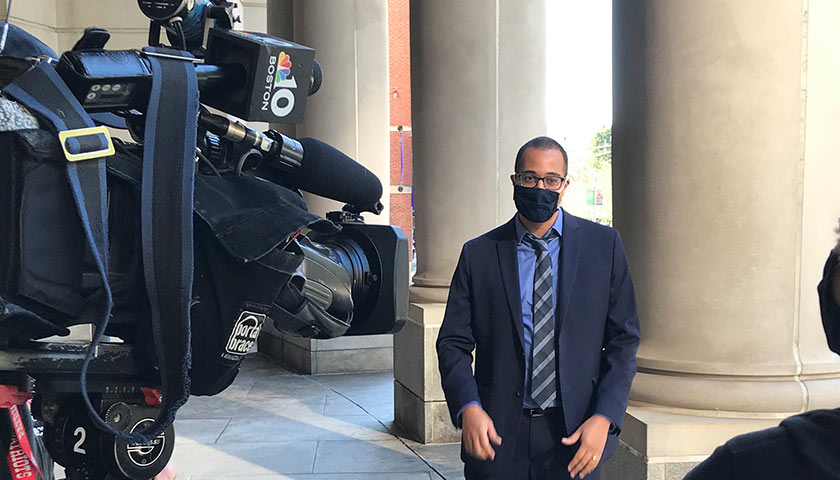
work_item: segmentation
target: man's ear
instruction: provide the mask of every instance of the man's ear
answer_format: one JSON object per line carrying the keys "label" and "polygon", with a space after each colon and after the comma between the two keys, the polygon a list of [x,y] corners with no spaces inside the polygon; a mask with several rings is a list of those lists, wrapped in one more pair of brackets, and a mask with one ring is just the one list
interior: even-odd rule
{"label": "man's ear", "polygon": [[515,178],[515,174],[511,174],[510,177],[511,182],[514,187],[516,185]]}

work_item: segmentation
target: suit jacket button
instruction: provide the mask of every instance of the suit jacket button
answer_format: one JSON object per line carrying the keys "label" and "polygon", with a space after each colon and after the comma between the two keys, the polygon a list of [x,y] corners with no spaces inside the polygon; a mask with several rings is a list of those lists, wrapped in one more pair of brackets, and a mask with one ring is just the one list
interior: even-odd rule
{"label": "suit jacket button", "polygon": [[521,391],[517,391],[515,394],[516,399],[517,398],[520,398],[522,394],[522,392]]}

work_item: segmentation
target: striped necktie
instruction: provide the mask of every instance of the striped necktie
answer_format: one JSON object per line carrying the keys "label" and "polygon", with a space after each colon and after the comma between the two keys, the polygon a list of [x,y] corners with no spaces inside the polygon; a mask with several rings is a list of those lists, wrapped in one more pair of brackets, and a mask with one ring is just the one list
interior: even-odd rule
{"label": "striped necktie", "polygon": [[535,250],[536,256],[533,291],[533,326],[532,349],[531,395],[534,401],[543,409],[548,408],[554,401],[557,396],[555,366],[555,320],[553,300],[552,262],[547,247],[548,240],[557,236],[555,231],[551,230],[548,236],[541,239],[530,233],[526,233],[526,238]]}

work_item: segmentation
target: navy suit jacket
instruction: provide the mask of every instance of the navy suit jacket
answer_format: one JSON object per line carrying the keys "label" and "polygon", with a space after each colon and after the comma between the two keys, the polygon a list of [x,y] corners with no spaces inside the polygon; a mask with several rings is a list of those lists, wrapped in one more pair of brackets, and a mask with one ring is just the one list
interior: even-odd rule
{"label": "navy suit jacket", "polygon": [[[636,367],[636,351],[640,340],[639,325],[634,289],[624,249],[617,231],[561,211],[564,217],[556,314],[556,352],[560,397],[568,433],[572,433],[593,414],[598,413],[612,419],[615,427],[609,435],[602,459],[614,454]],[[523,408],[522,400],[525,370],[522,321],[514,220],[464,244],[452,281],[444,318],[436,343],[443,388],[453,423],[459,427],[458,411],[470,401],[479,401],[491,418],[503,442],[496,450],[496,462],[510,460]],[[461,452],[465,463],[476,461]],[[472,366],[473,350],[475,354],[474,372]]]}

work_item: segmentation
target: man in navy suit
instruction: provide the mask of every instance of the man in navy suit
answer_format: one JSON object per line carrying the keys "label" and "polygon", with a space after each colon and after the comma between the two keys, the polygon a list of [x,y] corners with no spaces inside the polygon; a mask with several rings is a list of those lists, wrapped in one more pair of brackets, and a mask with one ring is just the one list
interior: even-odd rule
{"label": "man in navy suit", "polygon": [[568,157],[559,143],[547,137],[537,137],[519,148],[512,177],[517,214],[509,222],[464,244],[451,284],[448,301],[437,344],[442,384],[453,423],[462,428],[462,454],[466,479],[541,479],[598,478],[598,465],[615,451],[636,365],[636,353],[640,337],[634,289],[623,247],[617,231],[570,215],[558,207],[568,184]]}

